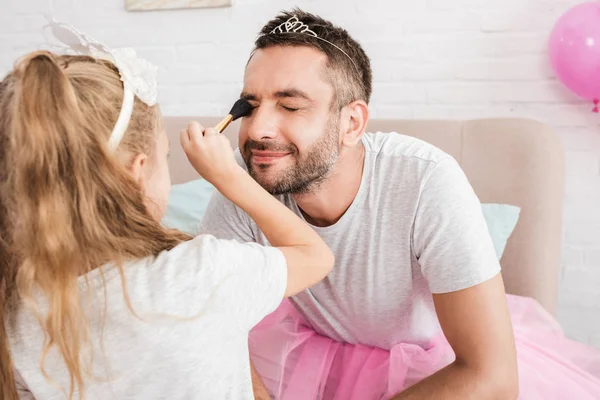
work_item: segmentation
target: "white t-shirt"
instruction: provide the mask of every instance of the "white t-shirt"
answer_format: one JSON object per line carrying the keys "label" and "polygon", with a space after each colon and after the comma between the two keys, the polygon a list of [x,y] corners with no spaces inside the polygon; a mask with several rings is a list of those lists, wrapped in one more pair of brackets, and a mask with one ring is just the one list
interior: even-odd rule
{"label": "white t-shirt", "polygon": [[[121,280],[116,267],[103,267],[106,281],[107,314],[103,324],[99,309],[103,309],[104,292],[98,268],[87,275],[92,291],[91,300],[82,294],[82,303],[92,305],[89,312],[91,341],[94,349],[94,373],[100,380],[86,383],[85,398],[89,400],[176,399],[253,399],[247,342],[249,330],[266,315],[274,310],[283,299],[287,283],[287,267],[283,254],[276,248],[219,240],[205,234],[157,256],[127,264],[125,268],[127,291],[134,310],[140,318],[135,317],[129,310],[123,296]],[[17,314],[16,325],[8,329],[12,353],[23,399],[65,399],[64,394],[43,376],[39,366],[44,337],[38,323],[31,314],[22,311]],[[68,389],[68,373],[55,347],[46,360],[46,369],[55,382]]]}
{"label": "white t-shirt", "polygon": [[[500,266],[486,224],[480,203],[460,166],[453,158],[436,147],[415,138],[394,133],[366,133],[361,141],[366,149],[362,180],[357,195],[348,210],[335,224],[327,227],[313,227],[335,253],[335,266],[326,279],[292,298],[293,303],[317,332],[339,341],[369,345],[387,349],[401,341],[426,346],[431,338],[441,331],[434,308],[432,293],[447,293],[474,286],[492,278],[500,272]],[[267,240],[255,223],[239,208],[216,192],[208,207],[199,232],[213,234],[217,237],[268,244]],[[291,196],[285,194],[278,199],[302,218],[302,213]],[[238,153],[238,162],[243,163]]]}

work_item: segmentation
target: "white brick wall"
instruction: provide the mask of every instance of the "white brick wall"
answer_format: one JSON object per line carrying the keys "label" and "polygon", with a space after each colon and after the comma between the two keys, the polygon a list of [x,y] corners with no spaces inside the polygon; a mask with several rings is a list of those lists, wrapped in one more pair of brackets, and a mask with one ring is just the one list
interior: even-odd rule
{"label": "white brick wall", "polygon": [[[279,10],[297,5],[322,15],[347,28],[365,47],[373,61],[375,83],[372,108],[375,117],[430,118],[471,118],[493,116],[511,116],[532,117],[551,124],[564,141],[567,153],[567,175],[565,205],[565,236],[559,317],[569,336],[600,347],[600,115],[592,114],[590,104],[580,102],[554,79],[547,57],[547,38],[552,25],[563,12],[581,0],[381,0],[375,1],[353,0],[237,0],[234,7],[224,9],[129,13],[124,10],[125,0],[53,0],[57,18],[69,21],[89,34],[114,46],[136,46],[141,54],[160,67],[161,101],[165,115],[213,115],[226,113],[240,91],[244,65],[259,27]],[[4,74],[18,55],[33,49],[43,38],[40,32],[48,0],[2,0],[0,7],[0,73]]]}

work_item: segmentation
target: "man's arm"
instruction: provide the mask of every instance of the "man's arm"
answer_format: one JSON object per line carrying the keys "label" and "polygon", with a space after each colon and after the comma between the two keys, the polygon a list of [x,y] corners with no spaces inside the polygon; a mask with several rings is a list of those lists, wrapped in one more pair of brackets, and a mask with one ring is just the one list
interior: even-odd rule
{"label": "man's arm", "polygon": [[394,397],[393,400],[425,399],[471,399],[476,400],[497,399],[501,400],[516,399],[518,395],[518,380],[516,354],[512,329],[506,301],[502,277],[499,275],[492,279],[479,285],[452,293],[434,295],[434,301],[438,317],[445,336],[456,354],[456,361],[450,365]]}
{"label": "man's arm", "polygon": [[269,393],[260,376],[256,370],[250,358],[250,364],[252,380],[252,384],[254,396],[256,400],[271,400],[271,397]]}
{"label": "man's arm", "polygon": [[441,399],[509,399],[517,397],[518,379],[515,344],[498,258],[488,231],[479,200],[461,168],[454,159],[447,157],[437,161],[424,183],[415,217],[413,235],[413,248],[431,292],[440,325],[456,356],[456,361],[447,367],[398,395],[395,400],[424,398]]}

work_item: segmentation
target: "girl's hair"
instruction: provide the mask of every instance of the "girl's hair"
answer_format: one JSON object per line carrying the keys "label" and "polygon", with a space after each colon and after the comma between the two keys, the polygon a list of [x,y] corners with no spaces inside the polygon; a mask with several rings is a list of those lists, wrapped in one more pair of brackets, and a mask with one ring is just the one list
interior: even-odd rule
{"label": "girl's hair", "polygon": [[[54,345],[60,351],[70,375],[68,397],[73,398],[75,392],[83,393],[84,380],[89,374],[83,355],[89,342],[88,324],[80,299],[79,277],[109,262],[114,263],[119,270],[128,304],[122,261],[157,255],[188,239],[187,235],[163,228],[146,207],[143,191],[129,174],[127,168],[134,156],[143,153],[155,158],[156,134],[162,129],[160,112],[157,106],[150,107],[136,98],[132,116],[126,133],[115,155],[109,152],[106,144],[119,115],[124,93],[118,70],[111,62],[84,56],[55,55],[49,52],[34,52],[22,58],[0,84],[0,397],[6,400],[17,399],[14,367],[11,360],[8,335],[12,320],[19,308],[25,305],[37,316],[46,338],[40,364],[45,376],[50,379],[44,367],[45,356]],[[41,293],[48,312],[42,313],[37,305],[40,298]]]}

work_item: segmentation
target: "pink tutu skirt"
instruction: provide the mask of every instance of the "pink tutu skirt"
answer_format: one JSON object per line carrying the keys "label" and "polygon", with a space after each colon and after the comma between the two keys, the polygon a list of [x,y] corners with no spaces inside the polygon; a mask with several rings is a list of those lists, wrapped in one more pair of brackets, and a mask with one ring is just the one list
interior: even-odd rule
{"label": "pink tutu skirt", "polygon": [[[289,301],[284,301],[276,311],[268,316],[251,331],[249,341],[252,360],[267,387],[277,400],[374,400],[387,399],[451,363],[455,355],[443,335],[433,338],[428,346],[399,343],[389,351],[361,345],[344,344],[320,335],[307,326],[300,315]],[[595,400],[600,399],[600,351],[567,339],[555,319],[550,315],[534,300],[510,295],[507,298],[515,334],[519,371],[520,399],[535,400]]]}

